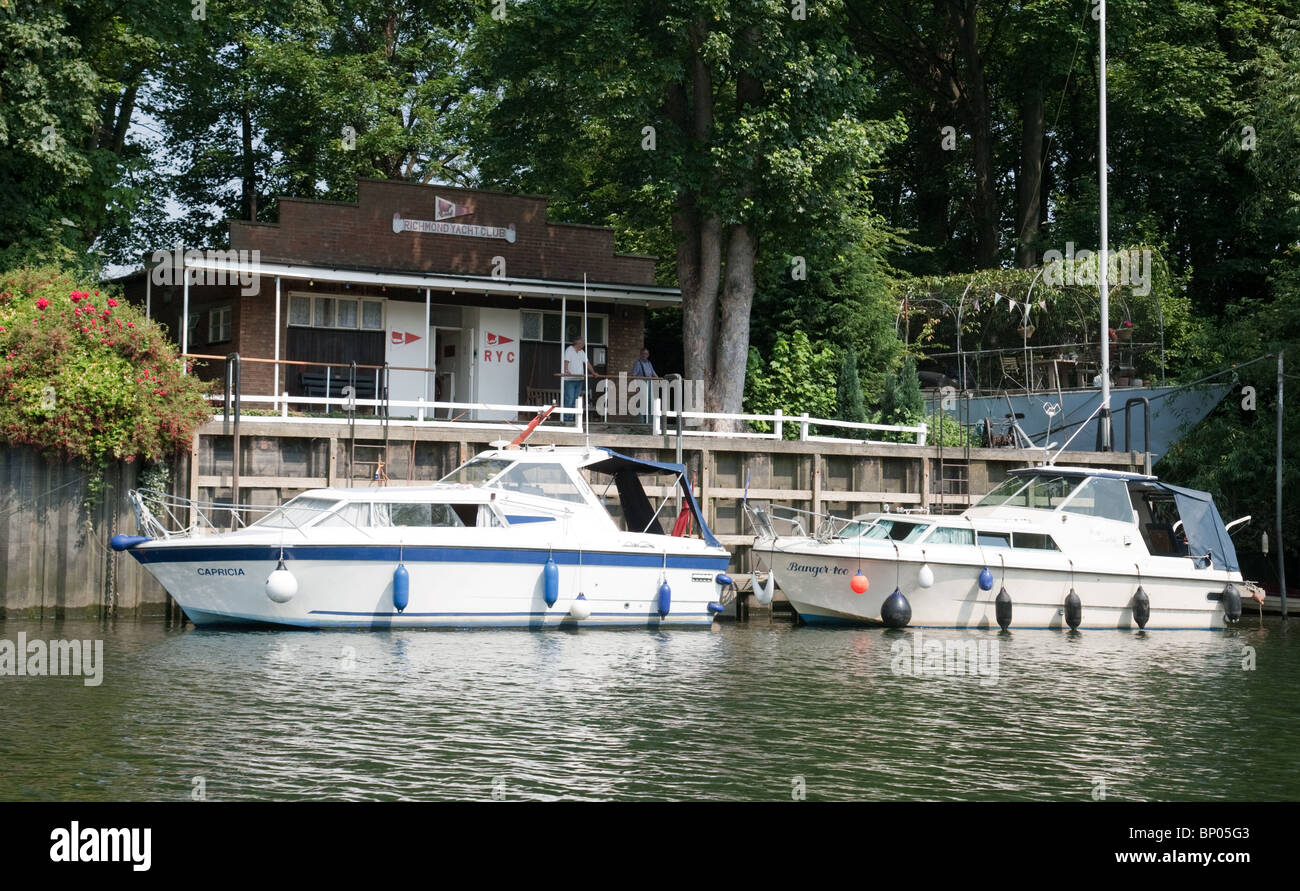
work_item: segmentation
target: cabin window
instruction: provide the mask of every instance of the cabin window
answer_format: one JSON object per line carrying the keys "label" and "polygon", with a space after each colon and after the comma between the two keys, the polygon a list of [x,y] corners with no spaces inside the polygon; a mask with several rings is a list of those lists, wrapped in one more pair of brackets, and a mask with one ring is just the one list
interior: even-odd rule
{"label": "cabin window", "polygon": [[867,539],[886,540],[908,542],[916,541],[930,528],[930,524],[921,524],[892,520],[882,519],[865,531],[861,537]]}
{"label": "cabin window", "polygon": [[300,528],[311,523],[320,517],[322,513],[334,507],[337,502],[325,499],[299,496],[257,521],[254,525],[282,528]]}
{"label": "cabin window", "polygon": [[410,527],[460,527],[464,524],[452,505],[443,503],[405,502],[376,502],[374,506],[373,525],[377,526]]}
{"label": "cabin window", "polygon": [[964,545],[969,546],[975,544],[974,530],[952,527],[937,527],[926,540],[926,544],[941,544]]}
{"label": "cabin window", "polygon": [[542,464],[519,463],[496,480],[494,484],[509,491],[581,503],[585,502],[583,495],[574,482],[561,466]]}
{"label": "cabin window", "polygon": [[1010,537],[1010,533],[1003,532],[977,531],[977,538],[978,544],[982,547],[1007,548],[1011,548]]}
{"label": "cabin window", "polygon": [[1055,551],[1060,550],[1051,535],[1037,533],[1015,532],[1012,538],[1012,544],[1013,548]]}
{"label": "cabin window", "polygon": [[1133,508],[1126,483],[1122,479],[1093,477],[1086,480],[1063,510],[1069,512],[1128,523],[1133,523]]}
{"label": "cabin window", "polygon": [[366,502],[355,502],[346,504],[337,511],[326,518],[320,525],[325,526],[343,526],[364,527],[370,525],[370,504]]}

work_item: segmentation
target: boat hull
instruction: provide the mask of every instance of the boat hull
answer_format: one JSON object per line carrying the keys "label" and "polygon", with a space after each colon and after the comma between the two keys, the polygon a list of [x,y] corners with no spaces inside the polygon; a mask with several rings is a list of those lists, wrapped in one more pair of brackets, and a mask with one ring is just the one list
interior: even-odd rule
{"label": "boat hull", "polygon": [[[999,430],[1009,412],[1022,416],[1020,426],[1036,445],[1044,446],[1050,441],[1061,447],[1070,439],[1068,450],[1094,451],[1097,441],[1097,419],[1090,418],[1100,399],[1100,390],[1071,390],[1060,393],[1010,394],[970,398],[967,418],[964,399],[953,400],[931,399],[927,407],[931,413],[941,404],[943,410],[961,422],[976,425],[988,417]],[[1133,431],[1128,431],[1123,409],[1128,399],[1147,398],[1151,405],[1150,446],[1154,463],[1221,401],[1229,389],[1228,385],[1208,384],[1189,388],[1166,387],[1112,388],[1112,435],[1115,449],[1123,449],[1126,440],[1131,448],[1141,450],[1145,444],[1141,405],[1134,405]],[[1049,419],[1044,404],[1060,404],[1059,412]]]}
{"label": "boat hull", "polygon": [[[726,570],[728,557],[704,553],[668,555],[640,552],[586,552],[522,548],[426,547],[389,545],[284,547],[285,565],[297,581],[297,592],[285,603],[274,602],[266,592],[267,577],[276,569],[281,549],[272,545],[161,544],[134,548],[131,552],[180,605],[195,626],[264,625],[311,628],[624,627],[709,627],[715,615],[707,606],[722,594],[715,577]],[[401,612],[394,607],[394,572],[400,562],[409,576],[409,602]],[[546,606],[544,568],[549,557],[557,562],[559,582],[555,604]],[[590,607],[590,616],[577,620],[569,612],[580,592]],[[662,580],[670,586],[669,613],[661,617],[659,591]]]}
{"label": "boat hull", "polygon": [[[1139,630],[1133,610],[1139,579],[1135,574],[1080,567],[1075,572],[1048,565],[1048,560],[1015,556],[1016,562],[1007,561],[1005,572],[997,559],[989,566],[994,578],[992,590],[981,590],[978,579],[983,566],[932,558],[927,561],[935,578],[930,588],[921,588],[918,578],[922,560],[876,555],[839,554],[815,543],[778,547],[769,553],[779,587],[804,622],[811,625],[883,625],[881,607],[897,585],[912,609],[909,627],[975,629],[998,629],[996,598],[1003,585],[1012,599],[1012,629],[1068,629],[1064,601],[1073,587],[1082,603],[1080,629]],[[1219,570],[1205,569],[1188,578],[1143,572],[1140,583],[1149,598],[1150,614],[1145,630],[1212,630],[1226,627],[1224,610],[1218,599],[1229,582],[1240,583],[1240,578]],[[859,567],[869,580],[869,590],[859,595],[849,586]]]}

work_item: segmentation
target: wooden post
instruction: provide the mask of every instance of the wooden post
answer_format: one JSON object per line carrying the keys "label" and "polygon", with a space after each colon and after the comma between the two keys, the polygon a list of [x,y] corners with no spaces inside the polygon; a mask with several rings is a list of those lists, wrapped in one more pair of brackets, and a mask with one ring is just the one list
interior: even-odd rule
{"label": "wooden post", "polygon": [[712,527],[716,526],[716,516],[711,515],[709,492],[712,475],[712,450],[703,447],[700,451],[700,474],[698,498],[698,504],[701,516]]}
{"label": "wooden post", "polygon": [[195,503],[198,498],[198,490],[200,443],[200,434],[196,431],[193,437],[189,463],[189,497],[190,501],[189,512],[189,524],[192,529],[197,522]]}
{"label": "wooden post", "polygon": [[821,466],[822,462],[820,454],[815,453],[811,456],[812,464],[812,478],[811,482],[812,494],[812,503],[811,508],[814,515],[821,514],[822,492],[822,477]]}

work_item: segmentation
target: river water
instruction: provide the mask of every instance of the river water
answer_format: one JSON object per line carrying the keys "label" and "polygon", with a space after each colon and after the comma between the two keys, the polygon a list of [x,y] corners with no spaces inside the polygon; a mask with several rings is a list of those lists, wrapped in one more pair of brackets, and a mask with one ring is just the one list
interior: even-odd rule
{"label": "river water", "polygon": [[0,676],[0,800],[590,800],[1218,800],[1300,800],[1300,771],[1293,743],[1300,729],[1300,645],[1279,620],[1249,617],[1229,632],[1086,633],[822,630],[763,620],[700,631],[455,631],[310,632],[177,630],[155,620],[0,621],[0,641],[103,640],[102,682],[88,687],[83,677]]}

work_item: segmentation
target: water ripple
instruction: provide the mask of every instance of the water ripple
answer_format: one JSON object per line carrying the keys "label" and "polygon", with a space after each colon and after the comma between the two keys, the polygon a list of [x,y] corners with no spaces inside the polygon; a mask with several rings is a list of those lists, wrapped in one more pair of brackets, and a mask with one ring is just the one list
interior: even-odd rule
{"label": "water ripple", "polygon": [[[2,638],[105,639],[104,684],[87,688],[78,679],[0,677],[0,799],[165,800],[191,797],[199,777],[208,799],[513,800],[1016,800],[1086,800],[1101,792],[1115,800],[1242,800],[1300,798],[1300,778],[1289,768],[1287,741],[1299,723],[1287,683],[1300,674],[1300,651],[1280,624],[1253,622],[1223,633],[985,633],[807,629],[761,623],[698,632],[176,632],[152,622],[24,622],[0,622]],[[997,675],[898,675],[899,659],[923,641],[997,643]],[[1245,647],[1254,647],[1257,668],[1243,670]]]}

